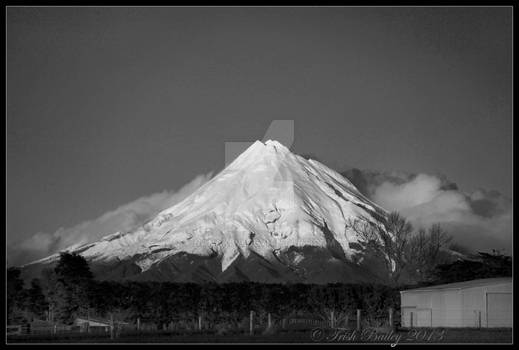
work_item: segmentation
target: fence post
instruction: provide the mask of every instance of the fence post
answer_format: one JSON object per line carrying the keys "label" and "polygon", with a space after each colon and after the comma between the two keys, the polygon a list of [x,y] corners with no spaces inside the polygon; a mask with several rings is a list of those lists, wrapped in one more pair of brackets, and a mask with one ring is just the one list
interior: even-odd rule
{"label": "fence post", "polygon": [[250,330],[249,331],[250,335],[253,335],[253,323],[254,311],[250,311],[250,322],[249,326]]}
{"label": "fence post", "polygon": [[481,328],[481,311],[478,311],[478,328]]}
{"label": "fence post", "polygon": [[334,328],[335,325],[334,310],[331,311],[330,320],[330,324],[331,328]]}
{"label": "fence post", "polygon": [[361,326],[361,309],[357,309],[357,330],[359,330],[360,332]]}
{"label": "fence post", "polygon": [[410,328],[414,327],[413,326],[413,312],[410,312]]}
{"label": "fence post", "polygon": [[267,328],[270,329],[271,329],[272,326],[271,313],[268,313],[268,324]]}
{"label": "fence post", "polygon": [[392,307],[390,307],[389,310],[389,326],[392,330],[394,327],[394,322],[393,318],[394,314],[394,311]]}
{"label": "fence post", "polygon": [[202,317],[203,316],[199,315],[198,320],[198,328],[201,332],[202,328]]}
{"label": "fence post", "polygon": [[54,324],[53,333],[56,334],[57,334],[57,326],[58,325]]}
{"label": "fence post", "polygon": [[137,318],[137,330],[140,331],[140,318]]}
{"label": "fence post", "polygon": [[110,313],[110,339],[114,339],[114,328],[113,313]]}

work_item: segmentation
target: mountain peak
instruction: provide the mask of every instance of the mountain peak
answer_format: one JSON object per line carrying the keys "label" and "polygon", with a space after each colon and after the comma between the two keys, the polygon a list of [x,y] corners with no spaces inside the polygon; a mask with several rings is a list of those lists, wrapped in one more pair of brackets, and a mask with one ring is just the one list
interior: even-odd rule
{"label": "mountain peak", "polygon": [[273,264],[279,263],[279,256],[294,249],[312,247],[326,251],[334,259],[352,261],[357,249],[359,237],[347,227],[347,221],[354,217],[376,223],[387,214],[384,210],[364,197],[349,181],[333,170],[316,161],[309,161],[293,153],[278,141],[268,140],[264,142],[256,141],[216,176],[181,202],[161,212],[153,219],[144,225],[130,232],[117,233],[93,243],[71,249],[82,254],[87,259],[102,264],[117,263],[128,261],[143,273],[175,257],[179,259],[186,254],[194,256],[219,259],[222,273],[237,261],[247,260],[251,254]]}
{"label": "mountain peak", "polygon": [[274,140],[268,140],[264,142],[257,140],[251,145],[223,170],[249,169],[247,168],[258,166],[262,164],[266,166],[270,165],[272,170],[274,165],[282,163],[291,156],[294,156],[289,149],[279,142]]}
{"label": "mountain peak", "polygon": [[279,142],[275,140],[270,140],[270,139],[265,142],[266,147],[267,146],[273,147],[276,149],[277,149],[284,151],[288,151],[289,153],[289,149],[285,146]]}

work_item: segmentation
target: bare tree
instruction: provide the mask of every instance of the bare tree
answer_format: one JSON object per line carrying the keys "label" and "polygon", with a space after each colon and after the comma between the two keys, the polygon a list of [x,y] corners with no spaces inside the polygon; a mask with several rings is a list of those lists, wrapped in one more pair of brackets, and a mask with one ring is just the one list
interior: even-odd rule
{"label": "bare tree", "polygon": [[407,257],[409,262],[407,270],[414,276],[418,276],[420,280],[423,280],[423,276],[425,275],[428,261],[427,256],[428,249],[429,245],[429,241],[427,233],[425,229],[421,228],[410,240],[409,244],[407,247],[405,254]]}
{"label": "bare tree", "polygon": [[421,228],[415,233],[411,224],[398,213],[392,212],[382,224],[373,222],[364,217],[349,220],[346,227],[354,231],[359,238],[359,243],[363,248],[365,252],[379,258],[383,261],[389,279],[395,284],[399,282],[404,271],[413,278],[422,281],[426,280],[436,265],[446,262],[444,248],[450,243],[451,238],[445,230],[438,224],[432,225],[428,230]]}
{"label": "bare tree", "polygon": [[388,216],[386,221],[382,224],[374,223],[364,218],[348,220],[346,227],[354,231],[360,239],[359,242],[368,253],[371,253],[383,260],[388,275],[391,281],[396,284],[399,280],[402,272],[406,266],[407,260],[405,252],[410,238],[413,231],[412,225],[404,218],[400,214],[393,212]]}
{"label": "bare tree", "polygon": [[443,249],[448,245],[452,238],[448,234],[439,224],[434,224],[427,231],[424,229],[420,229],[417,234],[412,237],[408,245],[406,252],[408,263],[408,271],[421,281],[425,281],[428,277],[435,266],[444,262],[443,259],[445,256],[443,253]]}

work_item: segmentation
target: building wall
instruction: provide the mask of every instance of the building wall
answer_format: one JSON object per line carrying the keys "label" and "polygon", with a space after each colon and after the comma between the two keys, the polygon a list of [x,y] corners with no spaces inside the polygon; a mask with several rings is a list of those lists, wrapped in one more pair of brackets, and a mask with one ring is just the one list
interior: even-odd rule
{"label": "building wall", "polygon": [[[492,314],[492,310],[488,310],[488,307],[493,308],[499,308],[499,310],[494,310],[494,312],[502,313],[503,318],[499,324],[505,326],[512,326],[512,322],[511,313],[506,315],[506,311],[512,311],[512,305],[499,305],[487,305],[488,295],[490,293],[508,294],[509,298],[502,298],[504,303],[511,298],[512,288],[512,283],[505,284],[471,288],[463,290],[463,322],[465,327],[485,327],[489,326],[492,327],[495,322],[495,317],[489,322],[487,312]],[[478,316],[480,312],[482,316]],[[496,300],[495,298],[491,300]]]}
{"label": "building wall", "polygon": [[[479,327],[479,317],[481,317],[481,326],[486,325],[485,297],[484,289],[483,287],[476,288],[466,289],[462,291],[463,295],[463,327]],[[481,316],[478,314],[481,313]]]}
{"label": "building wall", "polygon": [[[408,291],[401,294],[402,320],[402,326],[410,328],[410,313],[413,313],[413,326],[418,326],[426,320],[430,311],[431,327],[480,327],[512,327],[512,307],[511,303],[512,283],[498,285],[474,287],[465,289],[418,291]],[[487,305],[489,292],[491,296],[491,305]],[[488,307],[493,308],[488,312],[491,316],[489,323],[487,312]]]}
{"label": "building wall", "polygon": [[438,291],[432,291],[431,293],[433,301],[432,306],[432,327],[457,327],[461,326],[462,320],[462,311],[461,302],[462,298],[461,293],[457,290],[442,290]]}
{"label": "building wall", "polygon": [[413,312],[413,326],[424,327],[458,327],[462,325],[462,310],[461,303],[462,297],[458,290],[446,290],[444,291],[425,291],[407,292],[401,294],[401,307],[404,309],[402,323],[404,327],[410,327],[410,318],[409,313]]}
{"label": "building wall", "polygon": [[[490,286],[485,289],[486,298],[486,310],[488,314],[486,316],[486,326],[491,327],[513,327],[513,287],[511,281],[510,283],[498,286]],[[491,294],[500,296],[497,298],[492,298],[494,303],[488,303],[492,300],[489,298]]]}

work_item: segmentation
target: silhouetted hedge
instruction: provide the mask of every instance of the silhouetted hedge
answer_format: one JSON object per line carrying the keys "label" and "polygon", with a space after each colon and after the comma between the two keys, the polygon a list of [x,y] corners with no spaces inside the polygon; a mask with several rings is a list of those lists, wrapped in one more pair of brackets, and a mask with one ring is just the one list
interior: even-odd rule
{"label": "silhouetted hedge", "polygon": [[91,304],[97,314],[126,311],[126,319],[137,319],[155,320],[159,323],[167,323],[181,315],[204,315],[209,316],[226,315],[235,319],[246,316],[253,310],[258,314],[270,313],[277,316],[288,315],[295,312],[317,314],[334,310],[345,312],[360,309],[369,314],[384,312],[390,307],[398,308],[400,299],[398,290],[384,285],[368,284],[333,284],[323,285],[301,284],[265,284],[248,282],[220,284],[212,283],[203,284],[156,282],[104,282],[95,282],[91,294]]}

